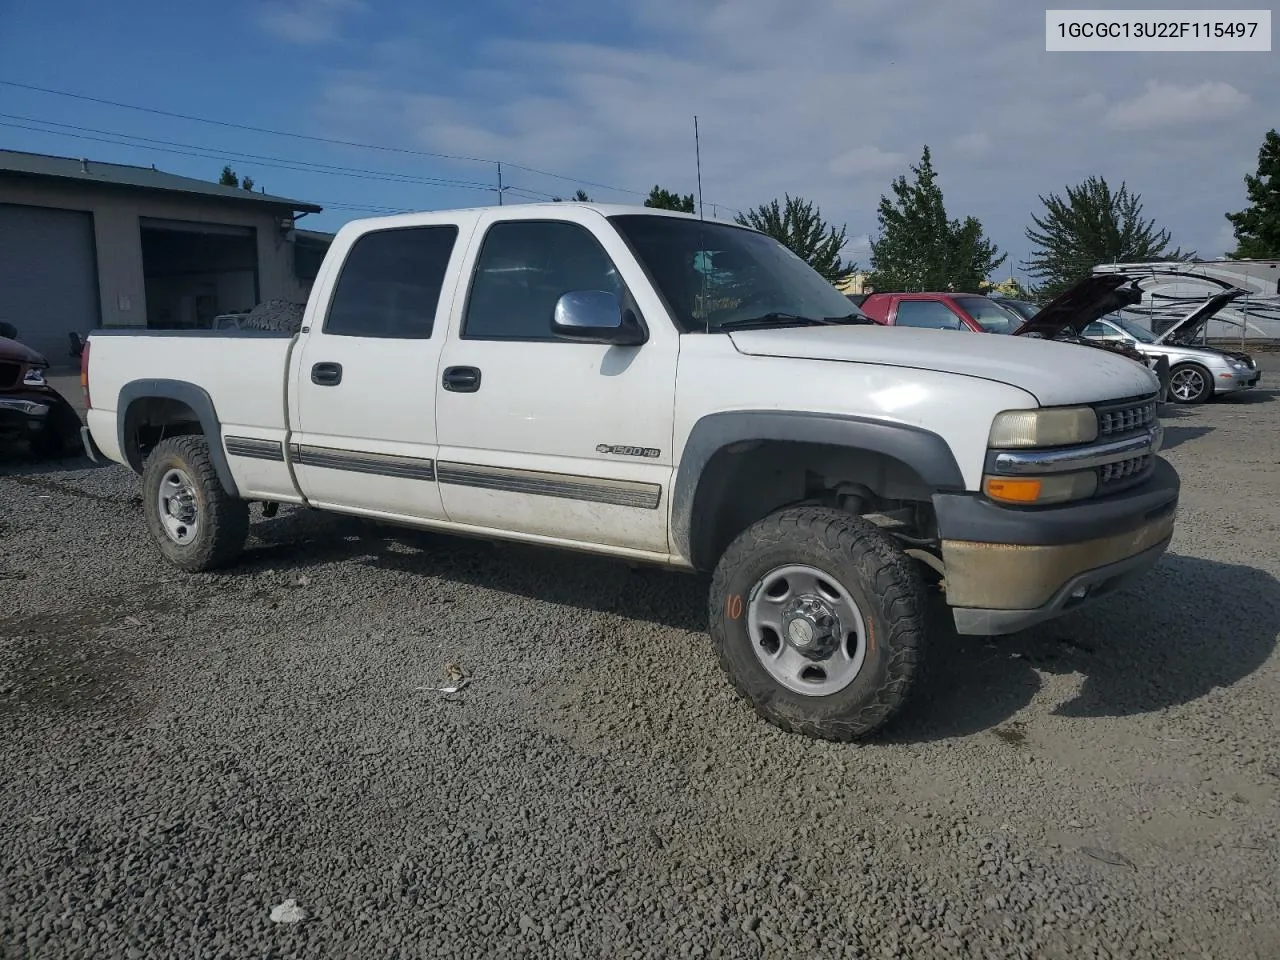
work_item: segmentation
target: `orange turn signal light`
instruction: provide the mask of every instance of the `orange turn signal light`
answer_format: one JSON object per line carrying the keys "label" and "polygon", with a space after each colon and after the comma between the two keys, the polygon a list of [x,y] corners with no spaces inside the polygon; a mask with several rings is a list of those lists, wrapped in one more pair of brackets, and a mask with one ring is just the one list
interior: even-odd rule
{"label": "orange turn signal light", "polygon": [[1041,494],[1042,482],[1041,478],[1021,478],[987,477],[984,481],[984,492],[992,499],[1010,503],[1024,504],[1037,502]]}

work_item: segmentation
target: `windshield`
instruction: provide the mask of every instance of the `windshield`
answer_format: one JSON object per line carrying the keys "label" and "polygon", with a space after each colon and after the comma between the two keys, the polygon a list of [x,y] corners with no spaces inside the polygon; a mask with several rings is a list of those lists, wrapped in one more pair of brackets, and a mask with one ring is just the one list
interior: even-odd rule
{"label": "windshield", "polygon": [[1022,319],[985,297],[977,296],[961,296],[955,298],[958,305],[976,321],[988,333],[1010,334],[1022,324]]}
{"label": "windshield", "polygon": [[661,215],[631,214],[610,217],[654,282],[683,332],[713,332],[759,319],[764,323],[784,325],[841,318],[871,321],[840,292],[787,247],[769,237],[746,228]]}
{"label": "windshield", "polygon": [[1132,321],[1115,315],[1105,318],[1110,322],[1124,331],[1139,341],[1145,343],[1155,343],[1155,337],[1146,329]]}
{"label": "windshield", "polygon": [[1022,319],[1026,320],[1030,320],[1039,312],[1039,308],[1033,304],[1025,301],[1001,298],[995,302],[1000,306],[1013,312]]}

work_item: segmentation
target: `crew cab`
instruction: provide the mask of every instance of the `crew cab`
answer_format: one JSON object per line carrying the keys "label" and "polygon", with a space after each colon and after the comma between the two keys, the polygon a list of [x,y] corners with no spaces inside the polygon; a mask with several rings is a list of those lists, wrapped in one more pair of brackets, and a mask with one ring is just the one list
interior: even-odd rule
{"label": "crew cab", "polygon": [[567,548],[710,576],[709,625],[713,648],[731,683],[761,716],[786,730],[847,741],[873,733],[905,703],[930,644],[925,615],[931,581],[942,586],[959,633],[989,635],[1014,632],[1086,604],[1157,562],[1172,537],[1180,480],[1161,456],[1155,377],[1129,360],[1050,341],[1007,337],[958,338],[937,330],[888,330],[872,322],[781,243],[746,227],[658,209],[557,203],[401,215],[351,222],[339,230],[322,264],[298,331],[94,331],[84,355],[89,455],[127,465],[140,474],[146,523],[162,555],[195,574],[234,563],[245,545],[251,502],[296,505],[459,534]]}

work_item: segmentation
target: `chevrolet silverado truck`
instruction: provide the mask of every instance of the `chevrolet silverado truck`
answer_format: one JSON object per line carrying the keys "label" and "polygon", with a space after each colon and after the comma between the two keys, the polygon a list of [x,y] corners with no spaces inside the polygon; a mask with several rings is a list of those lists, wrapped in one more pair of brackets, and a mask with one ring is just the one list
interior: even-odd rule
{"label": "chevrolet silverado truck", "polygon": [[193,574],[233,563],[246,545],[251,503],[295,505],[480,538],[543,544],[709,576],[709,632],[716,657],[733,686],[765,719],[787,730],[838,741],[872,734],[905,705],[929,646],[953,634],[926,636],[926,604],[941,591],[960,634],[1012,633],[1086,604],[1155,564],[1173,535],[1180,479],[1161,456],[1155,377],[1144,367],[1107,352],[1031,338],[977,337],[877,326],[781,243],[746,227],[657,209],[558,203],[402,215],[350,222],[335,235],[296,331],[93,331],[82,361],[88,413],[84,441],[90,457],[126,464],[141,476],[146,522],[161,554]]}

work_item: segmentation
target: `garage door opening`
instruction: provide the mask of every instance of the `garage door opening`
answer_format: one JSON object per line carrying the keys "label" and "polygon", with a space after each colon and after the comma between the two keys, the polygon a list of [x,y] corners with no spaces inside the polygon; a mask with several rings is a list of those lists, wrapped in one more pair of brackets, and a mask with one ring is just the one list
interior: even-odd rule
{"label": "garage door opening", "polygon": [[255,228],[141,218],[142,253],[148,328],[157,329],[208,329],[219,314],[247,312],[258,304],[259,282],[256,232]]}

